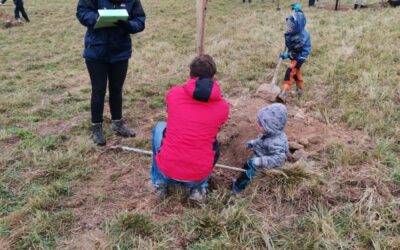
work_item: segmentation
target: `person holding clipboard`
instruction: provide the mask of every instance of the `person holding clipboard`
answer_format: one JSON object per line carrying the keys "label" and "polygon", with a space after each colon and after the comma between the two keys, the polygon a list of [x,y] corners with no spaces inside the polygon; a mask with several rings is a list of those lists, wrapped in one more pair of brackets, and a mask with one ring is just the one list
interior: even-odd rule
{"label": "person holding clipboard", "polygon": [[88,28],[85,37],[85,45],[83,54],[89,74],[92,86],[91,101],[91,111],[92,133],[94,143],[101,146],[106,144],[106,140],[103,133],[103,116],[104,102],[108,81],[109,96],[109,100],[112,122],[111,128],[118,135],[125,137],[133,137],[137,134],[125,126],[122,117],[122,91],[128,68],[128,62],[132,54],[132,43],[130,35],[141,32],[145,29],[145,14],[142,6],[140,0],[79,0],[76,15],[80,23]]}

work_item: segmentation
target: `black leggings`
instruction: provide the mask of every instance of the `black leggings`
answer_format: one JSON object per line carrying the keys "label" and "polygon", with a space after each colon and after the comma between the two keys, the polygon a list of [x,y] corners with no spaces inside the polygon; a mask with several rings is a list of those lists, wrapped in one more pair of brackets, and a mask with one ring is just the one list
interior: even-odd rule
{"label": "black leggings", "polygon": [[24,8],[23,4],[23,0],[14,0],[15,8],[14,15],[15,13],[15,18],[18,19],[20,18],[20,13],[19,15],[20,11],[24,19],[28,22],[30,21],[28,16]]}
{"label": "black leggings", "polygon": [[90,76],[92,88],[91,103],[91,109],[92,123],[101,123],[103,120],[103,116],[104,102],[108,79],[109,97],[109,102],[112,120],[120,120],[122,117],[122,91],[124,82],[126,78],[128,66],[128,60],[112,63],[113,64],[86,60],[87,68]]}

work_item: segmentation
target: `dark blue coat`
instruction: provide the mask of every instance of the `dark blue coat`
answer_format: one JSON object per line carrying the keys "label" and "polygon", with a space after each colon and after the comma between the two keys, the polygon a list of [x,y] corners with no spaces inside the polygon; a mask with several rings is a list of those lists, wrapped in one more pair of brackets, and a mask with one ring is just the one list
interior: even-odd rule
{"label": "dark blue coat", "polygon": [[[140,0],[125,0],[120,4],[115,4],[108,0],[79,0],[77,8],[77,17],[81,24],[87,27],[87,31],[85,37],[85,47],[83,57],[88,60],[100,61],[107,63],[114,63],[120,61],[127,60],[131,57],[132,51],[132,43],[130,35],[143,31],[145,27],[145,14],[141,4]],[[115,27],[95,29],[93,28],[99,16],[98,9],[127,9],[129,16],[126,27]]]}
{"label": "dark blue coat", "polygon": [[311,51],[311,40],[309,34],[305,28],[306,24],[306,18],[302,12],[296,12],[292,14],[286,19],[291,19],[290,21],[294,24],[290,32],[286,32],[284,36],[285,38],[285,43],[288,49],[288,52],[291,59],[294,59],[299,62],[304,62],[307,58]]}

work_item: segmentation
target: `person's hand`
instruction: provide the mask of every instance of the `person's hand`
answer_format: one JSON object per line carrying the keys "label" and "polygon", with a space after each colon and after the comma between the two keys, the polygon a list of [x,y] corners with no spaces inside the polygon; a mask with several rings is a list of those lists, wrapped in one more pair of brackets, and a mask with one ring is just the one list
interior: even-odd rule
{"label": "person's hand", "polygon": [[291,9],[295,11],[302,11],[302,8],[300,4],[296,3],[291,5]]}
{"label": "person's hand", "polygon": [[285,59],[289,59],[290,57],[288,53],[283,53],[285,54],[280,54],[280,58]]}
{"label": "person's hand", "polygon": [[246,174],[249,179],[252,179],[256,174],[256,170],[254,166],[254,161],[255,160],[251,159],[247,161],[248,169],[246,169]]}
{"label": "person's hand", "polygon": [[115,24],[115,25],[124,29],[129,30],[129,25],[127,21],[119,20],[113,24]]}
{"label": "person's hand", "polygon": [[254,140],[250,140],[246,142],[246,148],[251,149],[254,147],[255,141]]}

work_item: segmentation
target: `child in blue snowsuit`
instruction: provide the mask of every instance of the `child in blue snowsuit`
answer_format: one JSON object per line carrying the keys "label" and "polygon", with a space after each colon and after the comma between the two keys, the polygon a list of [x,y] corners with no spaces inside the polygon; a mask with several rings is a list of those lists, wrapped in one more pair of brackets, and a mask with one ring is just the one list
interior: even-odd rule
{"label": "child in blue snowsuit", "polygon": [[257,169],[270,169],[283,166],[289,154],[288,140],[284,130],[287,120],[287,109],[283,104],[275,103],[274,104],[268,105],[259,110],[257,118],[258,125],[262,128],[263,134],[258,138],[247,142],[247,148],[253,149],[253,156],[244,165],[245,172],[241,173],[238,179],[232,184],[232,193],[236,194],[244,190],[256,174]]}
{"label": "child in blue snowsuit", "polygon": [[304,88],[304,83],[302,75],[300,70],[302,65],[306,60],[311,50],[311,40],[309,34],[305,28],[306,24],[306,18],[299,4],[293,4],[291,9],[295,11],[286,18],[287,28],[287,32],[284,34],[286,47],[288,48],[288,53],[282,54],[279,56],[283,59],[290,59],[291,63],[286,72],[283,85],[282,86],[280,94],[277,96],[276,101],[278,102],[285,103],[288,96],[288,91],[290,90],[293,79],[296,83],[296,92],[298,96],[302,95]]}

